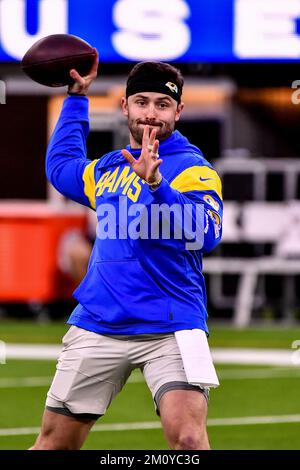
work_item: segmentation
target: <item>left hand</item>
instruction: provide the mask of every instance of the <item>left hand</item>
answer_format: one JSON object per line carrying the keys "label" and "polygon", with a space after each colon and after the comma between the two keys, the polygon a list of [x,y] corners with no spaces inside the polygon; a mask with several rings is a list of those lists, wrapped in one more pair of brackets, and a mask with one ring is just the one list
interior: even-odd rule
{"label": "left hand", "polygon": [[156,129],[152,129],[150,136],[150,126],[146,125],[143,133],[142,148],[141,155],[137,161],[133,156],[128,150],[124,149],[121,151],[123,156],[128,162],[136,174],[139,176],[149,184],[158,183],[162,177],[159,171],[159,167],[163,161],[158,158],[159,141],[156,138]]}

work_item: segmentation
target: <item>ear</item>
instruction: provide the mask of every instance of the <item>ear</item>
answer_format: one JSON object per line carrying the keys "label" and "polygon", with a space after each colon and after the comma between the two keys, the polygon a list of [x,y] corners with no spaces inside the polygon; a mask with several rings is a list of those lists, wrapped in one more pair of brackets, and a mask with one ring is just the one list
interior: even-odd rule
{"label": "ear", "polygon": [[121,101],[121,105],[122,111],[124,115],[124,116],[128,117],[128,103],[125,97],[122,97]]}
{"label": "ear", "polygon": [[184,104],[182,101],[180,104],[178,104],[175,116],[175,122],[179,121],[180,117],[185,105]]}

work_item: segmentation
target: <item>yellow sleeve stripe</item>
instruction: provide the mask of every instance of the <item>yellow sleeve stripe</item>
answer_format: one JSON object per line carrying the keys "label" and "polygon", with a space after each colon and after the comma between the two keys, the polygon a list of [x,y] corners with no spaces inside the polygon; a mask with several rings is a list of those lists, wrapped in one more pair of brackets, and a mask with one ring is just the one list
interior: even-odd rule
{"label": "yellow sleeve stripe", "polygon": [[95,200],[95,183],[94,172],[94,168],[96,164],[99,160],[97,159],[98,160],[94,160],[89,164],[86,167],[83,174],[84,190],[85,195],[87,196],[90,202],[91,206],[94,210],[96,205]]}
{"label": "yellow sleeve stripe", "polygon": [[221,181],[216,171],[206,166],[193,166],[188,168],[182,172],[171,182],[170,186],[175,189],[181,192],[198,191],[215,191],[222,201],[222,186]]}

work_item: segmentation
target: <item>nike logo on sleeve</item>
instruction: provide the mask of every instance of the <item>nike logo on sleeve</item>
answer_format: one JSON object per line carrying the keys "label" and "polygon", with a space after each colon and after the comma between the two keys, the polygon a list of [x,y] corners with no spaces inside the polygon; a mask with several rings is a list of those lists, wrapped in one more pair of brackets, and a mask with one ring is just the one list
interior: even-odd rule
{"label": "nike logo on sleeve", "polygon": [[207,191],[214,191],[222,200],[222,191],[221,182],[219,177],[215,170],[207,166],[203,165],[195,165],[185,169],[171,181],[171,187],[183,193],[185,192],[198,191],[206,192]]}
{"label": "nike logo on sleeve", "polygon": [[204,181],[202,182],[208,181],[213,179],[211,178],[207,178],[199,177],[200,181]]}

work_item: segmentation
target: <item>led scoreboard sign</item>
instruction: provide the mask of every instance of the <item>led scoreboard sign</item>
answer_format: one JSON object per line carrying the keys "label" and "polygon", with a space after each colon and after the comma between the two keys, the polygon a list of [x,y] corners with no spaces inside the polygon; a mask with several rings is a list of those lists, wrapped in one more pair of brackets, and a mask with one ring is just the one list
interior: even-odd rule
{"label": "led scoreboard sign", "polygon": [[39,39],[50,34],[65,33],[78,35],[89,42],[99,50],[102,61],[115,62],[150,60],[159,60],[183,62],[225,62],[257,60],[294,61],[300,60],[300,0],[84,0],[4,0],[0,0],[0,61],[19,61],[27,49]]}

